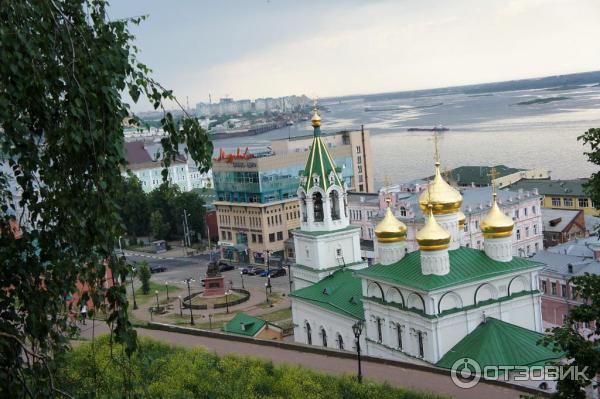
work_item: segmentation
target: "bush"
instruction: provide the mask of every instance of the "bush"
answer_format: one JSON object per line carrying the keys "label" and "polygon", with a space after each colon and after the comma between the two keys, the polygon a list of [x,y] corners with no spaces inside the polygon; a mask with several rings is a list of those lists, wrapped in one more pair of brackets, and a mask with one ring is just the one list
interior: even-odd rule
{"label": "bush", "polygon": [[97,397],[184,398],[353,398],[398,398],[411,399],[440,398],[437,396],[399,389],[386,384],[378,384],[368,381],[358,384],[352,376],[335,377],[292,366],[277,366],[270,362],[248,357],[226,356],[222,357],[199,348],[188,350],[167,345],[146,338],[140,339],[138,351],[128,360],[120,346],[115,344],[111,350],[108,337],[104,335],[93,343],[82,344],[65,355],[57,362],[60,366],[56,376],[59,386],[76,397],[88,397],[93,391]]}
{"label": "bush", "polygon": [[142,290],[143,294],[148,294],[150,290],[150,284],[151,272],[149,268],[148,263],[145,261],[139,263],[138,274],[140,281],[142,285]]}

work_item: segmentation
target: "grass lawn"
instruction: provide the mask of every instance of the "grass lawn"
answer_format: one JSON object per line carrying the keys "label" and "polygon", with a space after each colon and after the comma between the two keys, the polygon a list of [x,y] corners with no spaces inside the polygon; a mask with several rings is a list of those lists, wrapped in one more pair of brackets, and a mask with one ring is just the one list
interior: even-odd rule
{"label": "grass lawn", "polygon": [[[162,305],[170,302],[176,298],[184,290],[177,286],[172,285],[168,285],[169,301],[166,300],[166,296],[167,286],[164,284],[160,284],[150,281],[150,289],[148,294],[143,294],[141,287],[135,290],[136,299],[137,305],[143,305],[147,304],[151,302],[155,303],[156,299],[155,291],[159,291],[159,303]],[[128,296],[130,303],[133,303],[133,299],[130,294],[131,290],[128,290],[129,295]]]}
{"label": "grass lawn", "polygon": [[287,309],[283,309],[259,316],[259,318],[260,318],[267,321],[274,322],[290,319],[292,318],[292,313],[291,308],[285,308]]}

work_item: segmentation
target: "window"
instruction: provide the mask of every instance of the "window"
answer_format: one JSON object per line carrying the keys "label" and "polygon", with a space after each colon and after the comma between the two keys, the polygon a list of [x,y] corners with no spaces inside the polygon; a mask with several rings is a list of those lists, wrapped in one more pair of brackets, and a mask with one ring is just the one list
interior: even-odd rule
{"label": "window", "polygon": [[526,253],[529,257],[530,253],[530,245],[527,245],[526,248]]}
{"label": "window", "polygon": [[337,248],[336,251],[336,257],[338,257],[338,258],[342,256],[342,250],[341,248]]}
{"label": "window", "polygon": [[263,243],[263,236],[264,235],[260,234],[258,236],[258,241],[259,243]]}
{"label": "window", "polygon": [[572,207],[573,205],[573,199],[571,198],[564,198],[563,201],[564,206],[567,207]]}
{"label": "window", "polygon": [[358,172],[359,174],[363,173],[362,166],[363,165],[358,165]]}
{"label": "window", "polygon": [[283,239],[283,232],[277,232],[277,239],[278,241],[282,241]]}
{"label": "window", "polygon": [[532,213],[535,214],[536,214],[536,206],[532,206]]}
{"label": "window", "polygon": [[561,284],[561,296],[564,298],[568,297],[567,296],[567,286],[565,284]]}
{"label": "window", "polygon": [[588,198],[578,198],[578,203],[580,208],[587,208],[589,206],[588,201],[589,203]]}
{"label": "window", "polygon": [[528,214],[528,208],[524,208],[523,211],[524,209],[524,215],[527,216]]}
{"label": "window", "polygon": [[424,357],[424,345],[423,336],[423,332],[419,331],[417,334],[419,351],[419,355],[420,357]]}
{"label": "window", "polygon": [[557,295],[557,286],[556,282],[552,282],[551,285],[551,294],[553,295]]}
{"label": "window", "polygon": [[275,233],[270,233],[269,236],[269,242],[275,242]]}
{"label": "window", "polygon": [[514,216],[517,220],[519,217],[519,209],[516,209],[514,212]]}
{"label": "window", "polygon": [[527,225],[525,228],[525,237],[528,238],[529,236],[529,228]]}
{"label": "window", "polygon": [[323,207],[322,195],[318,192],[317,192],[313,194],[313,197],[314,219],[315,222],[323,222],[324,218]]}
{"label": "window", "polygon": [[226,238],[226,232],[224,231],[220,232],[222,233],[222,239],[225,240]]}
{"label": "window", "polygon": [[377,338],[379,343],[383,342],[382,341],[382,319],[378,317],[377,317],[376,321],[377,325]]}
{"label": "window", "polygon": [[321,328],[321,332],[322,340],[323,347],[327,347],[327,337],[326,332],[324,328]]}
{"label": "window", "polygon": [[402,334],[402,328],[400,324],[396,324],[397,338],[397,347],[400,351],[401,350],[403,349]]}
{"label": "window", "polygon": [[519,240],[521,239],[521,234],[520,229],[517,229],[516,232],[516,239]]}
{"label": "window", "polygon": [[538,233],[537,229],[537,225],[535,223],[533,226],[534,235],[537,235]]}
{"label": "window", "polygon": [[362,192],[364,191],[364,187],[363,184],[360,184],[359,187],[359,191]]}
{"label": "window", "polygon": [[356,153],[359,154],[361,153],[361,146],[356,146]]}
{"label": "window", "polygon": [[476,220],[475,223],[475,230],[479,229],[479,221]]}
{"label": "window", "polygon": [[310,346],[312,344],[312,340],[311,327],[309,323],[307,321],[305,326],[307,335],[307,342]]}
{"label": "window", "polygon": [[407,211],[405,207],[403,206],[401,207],[400,208],[400,215],[405,217],[406,215],[407,217]]}
{"label": "window", "polygon": [[330,202],[331,214],[332,220],[339,220],[340,218],[339,200],[339,196],[338,192],[335,189],[331,191],[330,196]]}
{"label": "window", "polygon": [[337,340],[338,344],[338,348],[341,350],[344,350],[344,344],[342,336],[338,332]]}
{"label": "window", "polygon": [[359,156],[357,158],[357,164],[361,164],[362,162],[362,158],[363,157]]}
{"label": "window", "polygon": [[539,243],[535,243],[535,252],[537,253],[539,250]]}
{"label": "window", "polygon": [[577,294],[575,289],[572,285],[570,288],[571,290],[571,298],[572,300],[576,300],[577,298]]}
{"label": "window", "polygon": [[541,284],[541,288],[543,293],[547,293],[547,283],[546,281],[542,281]]}
{"label": "window", "polygon": [[232,240],[232,234],[231,232],[227,232],[227,234],[228,240]]}
{"label": "window", "polygon": [[552,201],[552,206],[559,207],[557,206],[561,206],[561,199],[558,197],[553,197],[551,201]]}
{"label": "window", "polygon": [[256,243],[256,234],[252,234],[251,236],[253,244],[254,243]]}

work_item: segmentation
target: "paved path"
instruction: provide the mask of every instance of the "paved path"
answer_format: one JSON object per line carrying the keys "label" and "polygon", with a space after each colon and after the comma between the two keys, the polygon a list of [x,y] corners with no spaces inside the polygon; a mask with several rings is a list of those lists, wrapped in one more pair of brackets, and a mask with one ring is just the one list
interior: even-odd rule
{"label": "paved path", "polygon": [[[204,347],[221,355],[226,354],[246,355],[263,358],[278,363],[284,363],[293,364],[331,374],[356,374],[357,364],[354,359],[346,359],[311,353],[304,353],[298,351],[207,337],[138,328],[138,335],[153,338],[169,344],[190,347]],[[520,392],[507,387],[481,383],[475,387],[467,390],[456,387],[452,382],[449,376],[439,374],[370,362],[363,362],[363,373],[365,377],[380,382],[387,382],[396,386],[448,395],[456,398],[475,399],[502,399],[519,398]],[[95,329],[96,335],[107,332],[107,326],[102,322],[96,322]],[[87,338],[91,338],[92,325],[90,320],[82,331],[82,335]]]}

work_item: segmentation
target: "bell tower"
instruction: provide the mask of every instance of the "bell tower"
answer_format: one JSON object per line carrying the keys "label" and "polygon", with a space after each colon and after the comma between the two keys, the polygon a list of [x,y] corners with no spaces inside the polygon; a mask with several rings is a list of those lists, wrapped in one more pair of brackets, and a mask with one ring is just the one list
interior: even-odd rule
{"label": "bell tower", "polygon": [[360,250],[360,229],[349,224],[346,187],[341,173],[341,169],[337,167],[321,137],[321,118],[315,105],[311,122],[313,129],[313,140],[305,167],[300,176],[300,186],[297,191],[301,210],[301,228],[293,232],[297,266],[293,267],[294,286],[295,290],[310,285],[319,281],[336,270],[346,267],[354,269],[366,267],[366,263],[362,260]]}

